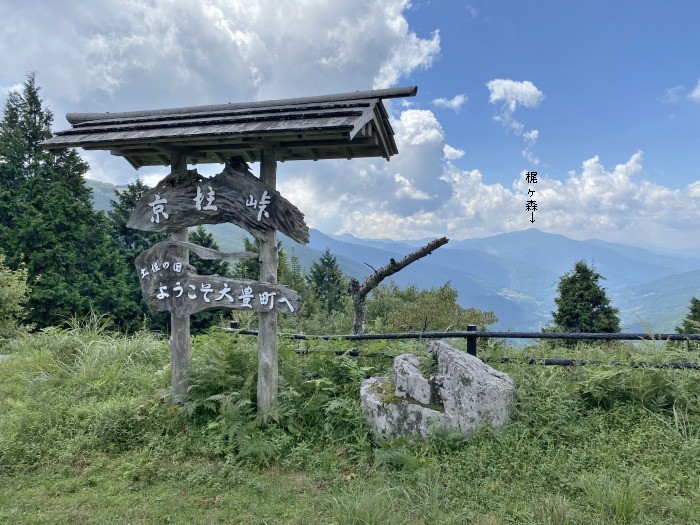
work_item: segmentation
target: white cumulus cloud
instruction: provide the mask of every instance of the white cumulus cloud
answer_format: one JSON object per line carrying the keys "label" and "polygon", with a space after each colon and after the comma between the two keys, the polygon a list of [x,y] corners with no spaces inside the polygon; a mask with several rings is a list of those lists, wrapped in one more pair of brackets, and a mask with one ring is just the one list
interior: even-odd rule
{"label": "white cumulus cloud", "polygon": [[685,98],[689,99],[694,102],[700,102],[700,80],[699,78],[695,86],[691,91],[682,85],[675,86],[671,88],[667,88],[661,98],[661,102],[665,104],[675,103],[679,102]]}
{"label": "white cumulus cloud", "polygon": [[[441,51],[439,31],[419,35],[409,25],[404,13],[410,8],[409,0],[359,0],[345,3],[332,0],[297,0],[290,2],[267,0],[101,0],[97,2],[43,2],[38,10],[36,2],[0,2],[0,86],[12,86],[23,80],[28,72],[35,71],[44,99],[56,117],[56,129],[68,127],[62,117],[69,111],[85,112],[122,111],[295,97],[388,87],[399,82],[416,70],[429,67]],[[118,184],[135,179],[133,170],[124,160],[99,151],[90,156],[91,176]],[[138,175],[149,182],[163,176],[164,168],[143,168]],[[0,103],[4,102],[5,90],[0,90]]]}
{"label": "white cumulus cloud", "polygon": [[0,92],[4,92],[6,94],[14,93],[18,93],[22,91],[23,87],[24,87],[22,83],[17,83],[13,85],[6,88],[4,88],[0,89]]}
{"label": "white cumulus cloud", "polygon": [[508,79],[495,79],[490,81],[486,85],[490,93],[489,102],[500,106],[499,114],[494,117],[495,120],[502,123],[506,129],[512,130],[515,134],[524,138],[526,146],[521,155],[530,162],[536,165],[541,161],[533,155],[531,150],[540,135],[538,130],[525,131],[524,125],[513,117],[518,106],[529,108],[537,108],[544,98],[544,94],[530,81],[515,81]]}
{"label": "white cumulus cloud", "polygon": [[[396,134],[395,139],[400,153],[388,162],[382,159],[365,159],[320,161],[316,163],[285,163],[278,173],[278,183],[281,193],[305,213],[310,225],[329,231],[348,231],[361,232],[364,225],[364,220],[356,223],[354,228],[350,218],[358,209],[363,217],[373,213],[392,214],[398,217],[408,217],[418,214],[425,214],[442,207],[451,197],[451,187],[442,178],[446,144],[443,130],[433,113],[428,110],[409,109],[400,113],[399,117],[391,122]],[[386,224],[387,229],[394,229],[394,224]]]}
{"label": "white cumulus cloud", "polygon": [[459,112],[463,104],[467,101],[467,97],[463,94],[459,94],[449,99],[445,98],[438,98],[433,100],[432,104],[437,105],[436,106],[454,110],[455,112]]}
{"label": "white cumulus cloud", "polygon": [[59,118],[67,111],[117,111],[291,97],[388,87],[417,69],[429,67],[441,49],[438,31],[420,37],[410,28],[403,13],[410,7],[408,0],[360,0],[346,3],[329,0],[298,0],[290,3],[273,0],[102,0],[98,2],[46,2],[38,10],[35,2],[0,3],[0,63],[0,86],[16,84],[30,71],[36,71],[45,96]]}
{"label": "white cumulus cloud", "polygon": [[509,113],[513,113],[519,105],[530,108],[537,108],[544,97],[542,92],[536,88],[534,84],[530,81],[515,81],[508,79],[493,79],[486,84],[490,92],[489,102],[494,103],[503,102]]}
{"label": "white cumulus cloud", "polygon": [[537,130],[531,130],[531,131],[523,133],[523,137],[527,142],[531,143],[535,143],[537,140],[539,136],[539,131]]}
{"label": "white cumulus cloud", "polygon": [[449,145],[445,144],[443,148],[443,152],[445,159],[450,160],[456,160],[464,156],[465,153],[464,150],[455,148]]}
{"label": "white cumulus cloud", "polygon": [[[446,184],[449,190],[446,195],[426,201],[436,206],[405,207],[374,201],[368,206],[357,208],[363,196],[352,202],[347,196],[328,206],[336,232],[349,232],[368,237],[404,238],[408,230],[413,238],[446,235],[456,239],[497,234],[531,227],[530,216],[525,207],[529,188],[535,190],[534,198],[538,204],[534,226],[544,230],[557,232],[577,239],[600,238],[619,242],[672,248],[678,242],[692,238],[695,224],[700,220],[700,180],[681,190],[667,187],[648,180],[644,173],[642,152],[636,152],[625,161],[607,169],[597,155],[582,162],[580,169],[558,177],[546,176],[541,172],[537,185],[527,184],[523,173],[510,187],[499,183],[488,183],[479,169],[463,170],[451,164],[442,164],[440,179]],[[410,191],[393,181],[392,192]],[[371,177],[381,177],[384,165],[372,172]],[[342,220],[337,220],[340,210],[332,211],[334,206],[343,209]],[[316,211],[311,207],[310,214],[315,217]]]}
{"label": "white cumulus cloud", "polygon": [[688,185],[687,190],[688,195],[693,198],[700,198],[700,180],[698,180]]}

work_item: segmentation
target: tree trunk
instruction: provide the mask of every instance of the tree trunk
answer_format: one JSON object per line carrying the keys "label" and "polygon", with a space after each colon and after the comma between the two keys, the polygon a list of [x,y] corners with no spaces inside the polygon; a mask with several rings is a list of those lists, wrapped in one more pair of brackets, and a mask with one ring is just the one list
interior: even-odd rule
{"label": "tree trunk", "polygon": [[382,280],[396,273],[410,264],[428,255],[438,248],[449,242],[448,239],[445,237],[432,241],[418,250],[411,253],[398,262],[392,259],[388,264],[382,267],[364,281],[361,286],[357,279],[351,277],[351,289],[354,311],[354,318],[353,333],[357,335],[364,333],[366,322],[366,298],[369,293],[380,284]]}
{"label": "tree trunk", "polygon": [[354,317],[353,334],[357,335],[365,333],[366,323],[366,295],[362,295],[359,293],[360,285],[356,279],[352,278],[351,281],[351,290],[354,312]]}

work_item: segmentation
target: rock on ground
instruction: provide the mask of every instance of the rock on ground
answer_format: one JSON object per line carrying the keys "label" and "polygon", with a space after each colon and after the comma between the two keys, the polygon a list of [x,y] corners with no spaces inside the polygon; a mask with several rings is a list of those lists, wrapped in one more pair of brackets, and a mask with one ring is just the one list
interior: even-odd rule
{"label": "rock on ground", "polygon": [[506,374],[492,368],[476,357],[455,349],[445,342],[431,342],[428,348],[428,359],[436,359],[437,368],[426,377],[421,370],[419,357],[412,354],[403,354],[395,358],[391,377],[375,377],[364,380],[361,386],[360,398],[368,423],[378,434],[387,436],[416,435],[424,437],[434,430],[446,428],[457,429],[465,436],[480,426],[489,425],[497,429],[507,423],[509,411],[514,399],[514,388],[512,379]]}

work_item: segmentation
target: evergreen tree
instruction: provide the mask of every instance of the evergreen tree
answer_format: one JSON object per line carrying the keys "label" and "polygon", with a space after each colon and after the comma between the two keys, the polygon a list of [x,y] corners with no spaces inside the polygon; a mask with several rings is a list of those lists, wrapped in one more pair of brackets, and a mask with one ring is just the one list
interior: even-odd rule
{"label": "evergreen tree", "polygon": [[689,312],[683,320],[682,325],[676,328],[676,332],[680,334],[691,334],[700,333],[700,300],[694,297],[692,297],[690,301]]}
{"label": "evergreen tree", "polygon": [[89,167],[73,149],[51,154],[42,149],[41,142],[51,137],[52,113],[44,109],[34,75],[30,73],[21,90],[9,94],[0,126],[0,252],[6,254],[8,266],[15,269],[25,262],[32,291],[29,298],[29,320],[40,327],[62,322],[73,316],[85,316],[91,311],[110,314],[119,325],[131,322],[138,311],[137,304],[129,297],[128,270],[124,266],[104,215],[93,210],[90,190],[86,187],[83,177]]}
{"label": "evergreen tree", "polygon": [[[197,270],[200,275],[219,275],[223,277],[231,276],[230,270],[227,262],[222,260],[203,260],[191,251],[190,253],[190,262]],[[192,333],[199,333],[204,331],[214,325],[220,324],[221,320],[226,314],[226,310],[210,310],[197,313],[191,316],[191,329]],[[215,241],[212,234],[207,232],[202,225],[189,232],[189,241],[194,244],[216,250],[220,249],[218,245]]]}
{"label": "evergreen tree", "polygon": [[150,188],[139,179],[127,185],[126,189],[120,190],[115,190],[115,199],[110,200],[111,208],[108,213],[109,221],[117,241],[125,251],[125,256],[129,266],[133,266],[135,258],[154,244],[169,238],[168,234],[160,232],[150,232],[129,228],[126,225],[132,212]]}
{"label": "evergreen tree", "polygon": [[[243,259],[236,264],[235,277],[243,279],[259,280],[260,271],[259,267],[259,263],[257,259]],[[249,252],[259,253],[260,249],[260,241],[256,238],[250,238],[243,235],[244,251]]]}
{"label": "evergreen tree", "polygon": [[147,305],[143,299],[139,278],[134,266],[135,258],[156,243],[167,239],[170,235],[160,232],[150,232],[129,228],[126,225],[132,212],[150,188],[139,179],[129,185],[123,190],[115,190],[115,199],[110,200],[111,208],[108,213],[109,221],[113,235],[120,248],[120,252],[124,266],[128,269],[127,279],[129,296],[139,307],[139,319],[146,319],[151,328],[156,330],[167,331],[170,317],[167,312],[158,312]]}
{"label": "evergreen tree", "polygon": [[291,257],[287,256],[286,250],[280,249],[280,262],[278,272],[278,282],[288,286],[293,290],[299,293],[305,303],[308,297],[306,278],[302,270],[302,267],[296,254],[292,253]]}
{"label": "evergreen tree", "polygon": [[[700,333],[700,300],[692,296],[690,303],[689,312],[683,320],[681,326],[676,326],[676,332],[683,334],[695,334]],[[684,345],[686,349],[692,350],[696,350],[700,349],[700,342],[686,340]]]}
{"label": "evergreen tree", "polygon": [[[203,260],[194,253],[190,251],[190,264],[195,267],[200,275],[219,275],[223,277],[230,277],[231,273],[227,262],[223,260]],[[214,239],[213,235],[209,233],[201,225],[189,232],[189,242],[204,247],[216,250],[220,250],[219,246]]]}
{"label": "evergreen tree", "polygon": [[[258,259],[243,259],[238,262],[234,273],[235,277],[243,279],[259,280],[260,271]],[[282,244],[279,240],[277,244],[278,254],[278,283],[289,285],[293,277],[286,251],[282,248]],[[243,251],[258,253],[260,252],[260,240],[256,238],[250,238],[246,236],[242,238],[244,245]]]}
{"label": "evergreen tree", "polygon": [[618,317],[619,310],[610,306],[610,302],[604,290],[599,284],[599,280],[605,279],[582,260],[576,263],[573,270],[563,275],[560,279],[557,289],[558,295],[555,299],[557,311],[553,312],[554,330],[569,332],[612,333],[620,332],[620,321]]}
{"label": "evergreen tree", "polygon": [[339,266],[335,257],[331,253],[328,247],[318,261],[312,264],[308,277],[309,284],[314,295],[319,302],[321,309],[328,313],[343,310],[345,301],[349,296],[348,284]]}

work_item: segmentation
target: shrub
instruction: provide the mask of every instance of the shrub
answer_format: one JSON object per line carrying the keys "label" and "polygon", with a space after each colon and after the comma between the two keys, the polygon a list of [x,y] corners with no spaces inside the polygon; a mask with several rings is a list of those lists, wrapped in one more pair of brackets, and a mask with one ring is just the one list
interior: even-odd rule
{"label": "shrub", "polygon": [[24,306],[28,299],[29,287],[27,283],[27,271],[24,267],[14,271],[8,268],[5,264],[5,256],[0,253],[0,340],[12,337],[17,334],[19,321],[23,318],[24,310]]}

